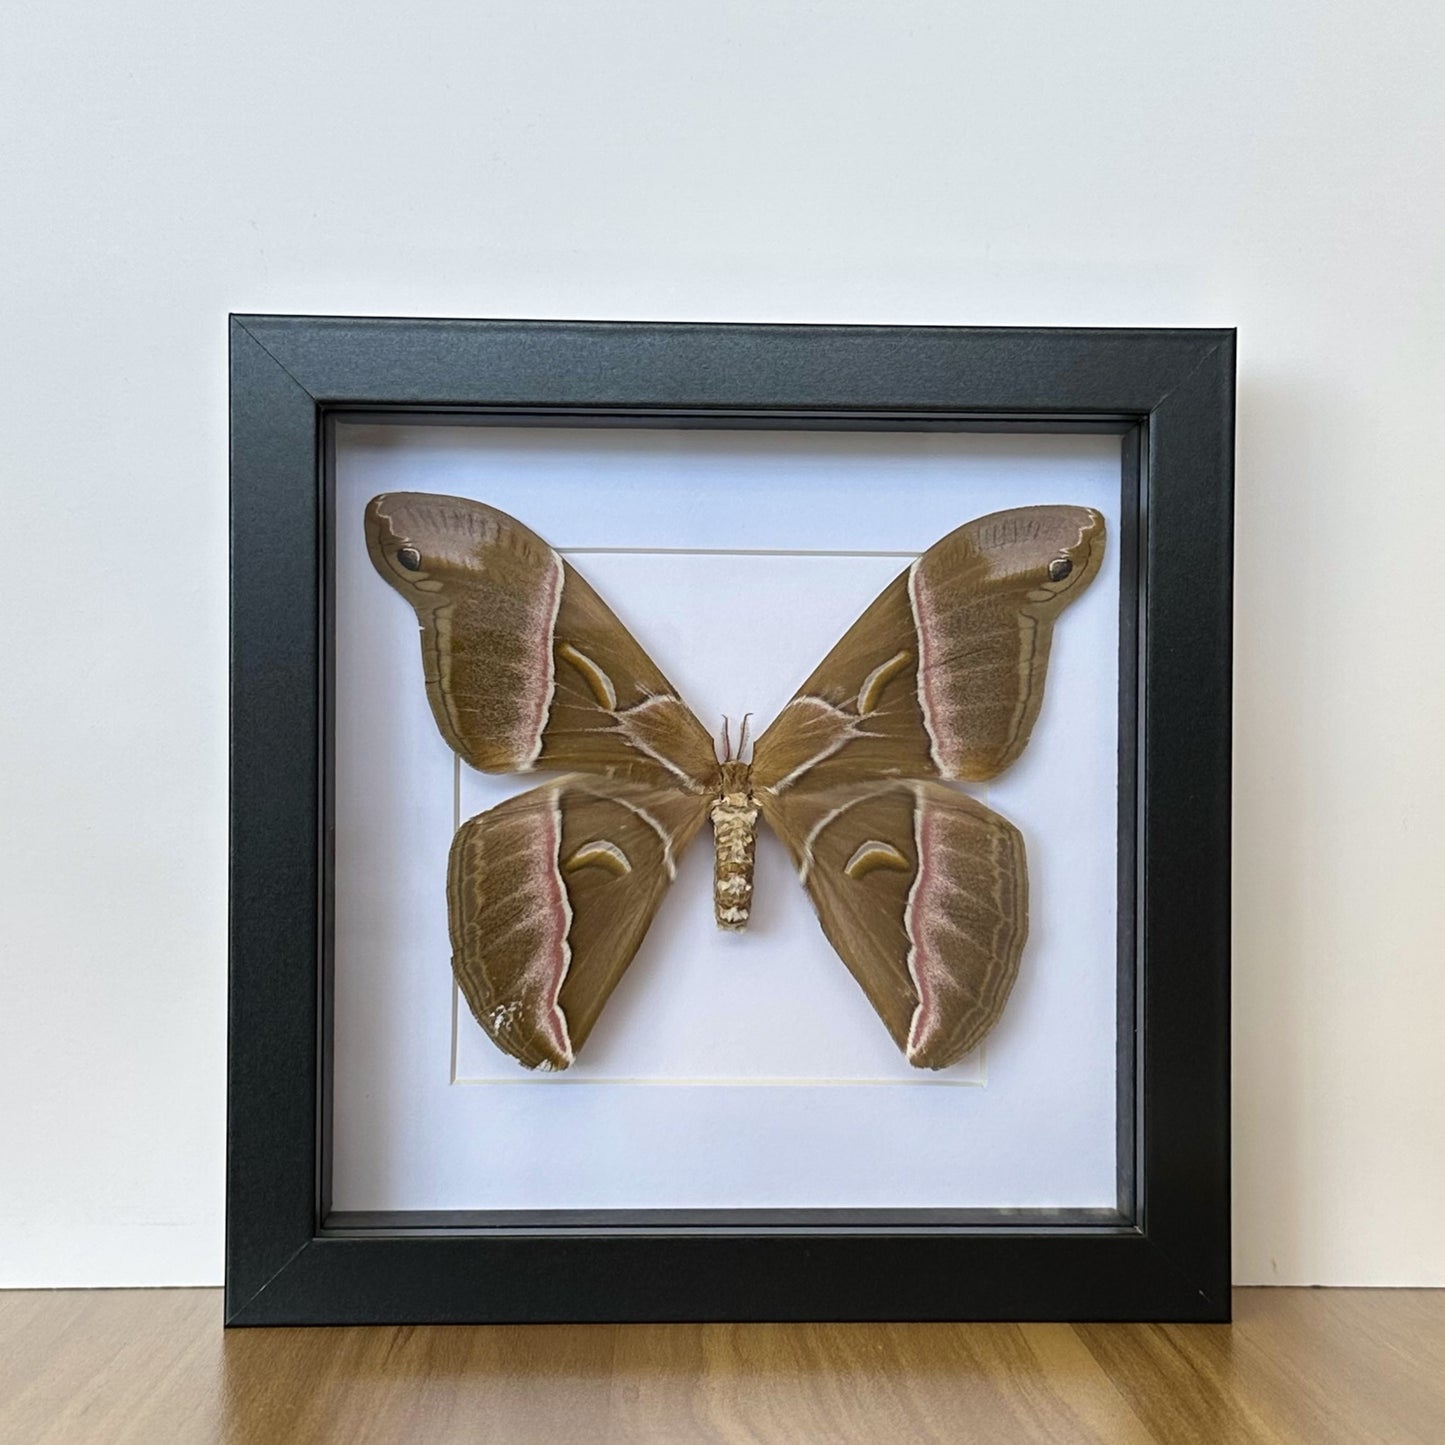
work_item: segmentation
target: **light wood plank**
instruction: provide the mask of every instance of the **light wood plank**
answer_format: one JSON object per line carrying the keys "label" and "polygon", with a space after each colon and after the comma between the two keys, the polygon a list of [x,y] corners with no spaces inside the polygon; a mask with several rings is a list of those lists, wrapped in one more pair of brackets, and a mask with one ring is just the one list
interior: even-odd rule
{"label": "light wood plank", "polygon": [[1158,1438],[1174,1445],[1230,1445],[1234,1442],[1370,1442],[1415,1442],[1436,1445],[1445,1440],[1445,1290],[1236,1289],[1234,1324],[1226,1326],[1076,1326],[1091,1352]]}
{"label": "light wood plank", "polygon": [[220,1330],[220,1292],[208,1290],[0,1292],[0,1440],[28,1445],[293,1442],[505,1442],[516,1445],[569,1440],[757,1445],[761,1442],[1043,1442],[1186,1445],[1190,1442],[1445,1442],[1445,1291],[1319,1291],[1237,1290],[1234,1326],[1088,1325],[739,1325]]}

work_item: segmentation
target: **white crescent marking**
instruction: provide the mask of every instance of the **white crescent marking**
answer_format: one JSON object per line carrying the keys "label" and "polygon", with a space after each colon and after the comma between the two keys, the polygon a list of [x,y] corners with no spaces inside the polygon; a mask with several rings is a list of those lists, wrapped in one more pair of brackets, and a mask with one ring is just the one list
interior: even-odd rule
{"label": "white crescent marking", "polygon": [[617,699],[615,686],[606,671],[590,657],[569,643],[557,649],[558,654],[580,672],[589,685],[598,704],[608,711],[616,711]]}
{"label": "white crescent marking", "polygon": [[905,871],[909,866],[907,858],[894,845],[882,840],[873,839],[861,843],[843,868],[845,875],[855,880],[880,867]]}
{"label": "white crescent marking", "polygon": [[911,655],[905,651],[900,651],[888,660],[874,668],[866,677],[859,691],[856,706],[860,716],[872,712],[876,706],[884,686],[911,661]]}
{"label": "white crescent marking", "polygon": [[566,861],[564,867],[567,872],[589,866],[600,866],[621,876],[631,873],[632,866],[625,852],[613,842],[603,839],[595,839],[581,846]]}

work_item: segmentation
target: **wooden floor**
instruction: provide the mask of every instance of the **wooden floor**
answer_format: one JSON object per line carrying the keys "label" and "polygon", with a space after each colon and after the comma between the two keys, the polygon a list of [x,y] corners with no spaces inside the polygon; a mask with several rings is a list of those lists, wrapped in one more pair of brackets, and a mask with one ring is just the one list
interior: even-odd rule
{"label": "wooden floor", "polygon": [[632,1326],[221,1330],[218,1290],[0,1292],[0,1441],[13,1445],[46,1442],[267,1442],[398,1442],[445,1445],[449,1442],[747,1442],[1110,1442],[1310,1442],[1445,1442],[1445,1291],[1237,1290],[1233,1326],[875,1325]]}

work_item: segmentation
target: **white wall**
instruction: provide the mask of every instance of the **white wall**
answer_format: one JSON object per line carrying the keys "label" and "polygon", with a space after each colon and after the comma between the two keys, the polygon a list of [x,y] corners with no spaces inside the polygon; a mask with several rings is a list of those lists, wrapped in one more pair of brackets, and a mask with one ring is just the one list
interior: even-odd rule
{"label": "white wall", "polygon": [[1241,1282],[1445,1283],[1445,483],[1439,415],[1445,393],[1445,11],[1431,0],[1040,3],[537,3],[66,5],[9,5],[0,50],[3,562],[0,566],[0,1274],[7,1283],[214,1282],[221,1268],[225,875],[226,312],[247,311],[1017,324],[1236,325],[1240,328],[1236,1012],[1236,1271]]}

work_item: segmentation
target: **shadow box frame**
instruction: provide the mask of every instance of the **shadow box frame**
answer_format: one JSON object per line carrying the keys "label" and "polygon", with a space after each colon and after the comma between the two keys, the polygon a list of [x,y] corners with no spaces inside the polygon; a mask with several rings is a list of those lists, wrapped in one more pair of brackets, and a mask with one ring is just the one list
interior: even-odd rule
{"label": "shadow box frame", "polygon": [[[229,1325],[764,1320],[1224,1320],[1230,1314],[1229,1068],[1230,806],[1234,332],[1220,329],[1056,329],[405,319],[242,315],[230,319],[231,601],[230,965],[225,1323]],[[333,741],[332,438],[337,421],[430,421],[486,425],[1112,433],[1121,443],[1120,590],[1117,1207],[1110,1209],[617,1210],[365,1215],[334,1212],[330,1196]]]}

